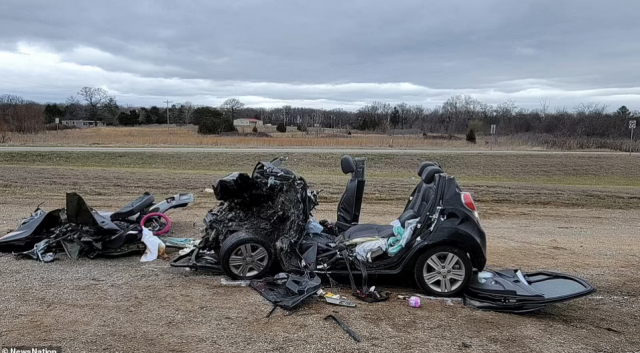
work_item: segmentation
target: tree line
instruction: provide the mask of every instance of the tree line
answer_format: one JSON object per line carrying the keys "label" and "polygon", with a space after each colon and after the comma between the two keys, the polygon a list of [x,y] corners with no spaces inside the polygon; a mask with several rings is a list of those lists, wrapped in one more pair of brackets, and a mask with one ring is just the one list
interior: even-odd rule
{"label": "tree line", "polygon": [[265,124],[295,126],[303,132],[309,127],[315,127],[369,131],[383,133],[395,133],[399,130],[439,134],[467,134],[471,131],[482,134],[488,134],[492,124],[497,125],[497,135],[506,135],[531,133],[551,135],[557,137],[583,137],[616,138],[628,137],[628,120],[639,118],[640,112],[631,112],[625,105],[612,112],[606,105],[595,103],[579,104],[571,109],[565,108],[550,109],[550,103],[546,100],[541,101],[539,107],[531,110],[519,107],[511,100],[495,105],[486,104],[468,95],[452,96],[441,105],[431,108],[403,103],[393,105],[385,102],[373,102],[353,111],[286,106],[275,108],[259,108],[247,107],[237,99],[231,98],[218,107],[198,106],[190,102],[175,103],[168,107],[157,106],[145,107],[122,106],[102,88],[84,87],[75,95],[68,98],[65,102],[41,104],[13,95],[0,95],[0,131],[13,131],[23,133],[34,133],[42,130],[57,118],[61,120],[83,120],[100,121],[107,125],[123,125],[127,126],[155,124],[197,124],[201,133],[219,133],[233,130],[233,119],[248,118],[261,120]]}

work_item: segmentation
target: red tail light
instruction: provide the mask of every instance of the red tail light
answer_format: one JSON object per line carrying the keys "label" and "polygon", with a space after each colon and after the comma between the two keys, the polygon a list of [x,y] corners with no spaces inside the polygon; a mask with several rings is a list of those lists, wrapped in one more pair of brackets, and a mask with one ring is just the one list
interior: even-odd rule
{"label": "red tail light", "polygon": [[462,197],[462,201],[465,206],[466,207],[470,210],[476,212],[476,207],[472,197],[470,193],[466,192],[463,192],[461,193]]}

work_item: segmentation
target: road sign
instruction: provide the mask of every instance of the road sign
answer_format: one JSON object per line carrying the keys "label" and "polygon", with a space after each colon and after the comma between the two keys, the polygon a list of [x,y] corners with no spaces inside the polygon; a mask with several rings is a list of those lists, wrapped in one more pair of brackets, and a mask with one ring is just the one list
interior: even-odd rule
{"label": "road sign", "polygon": [[636,120],[630,120],[629,123],[629,128],[631,129],[635,129],[636,127]]}
{"label": "road sign", "polygon": [[55,118],[55,124],[59,124],[59,118]]}
{"label": "road sign", "polygon": [[493,124],[491,126],[491,135],[495,135],[496,131],[496,126],[497,125]]}

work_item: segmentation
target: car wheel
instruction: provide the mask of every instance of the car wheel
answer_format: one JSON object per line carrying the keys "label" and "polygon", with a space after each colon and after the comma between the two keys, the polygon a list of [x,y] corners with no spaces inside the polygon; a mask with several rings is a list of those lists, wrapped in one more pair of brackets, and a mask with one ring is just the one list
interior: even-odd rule
{"label": "car wheel", "polygon": [[270,245],[264,238],[242,231],[233,234],[226,239],[221,246],[220,253],[221,264],[226,274],[233,279],[244,280],[248,280],[262,277],[268,272],[272,264],[274,256],[273,251]]}
{"label": "car wheel", "polygon": [[420,288],[428,294],[433,296],[444,297],[451,297],[460,295],[466,288],[470,282],[473,271],[471,262],[466,252],[458,248],[449,246],[442,246],[429,249],[418,258],[414,270],[415,279]]}

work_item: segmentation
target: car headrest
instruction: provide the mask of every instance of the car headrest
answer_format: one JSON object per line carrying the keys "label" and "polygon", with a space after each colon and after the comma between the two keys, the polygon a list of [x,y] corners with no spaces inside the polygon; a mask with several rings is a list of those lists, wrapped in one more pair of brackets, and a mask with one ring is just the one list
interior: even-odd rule
{"label": "car headrest", "polygon": [[438,164],[434,162],[428,162],[428,161],[420,164],[418,171],[418,176],[421,177],[424,171],[428,167],[435,166],[439,167],[439,164]]}
{"label": "car headrest", "polygon": [[343,173],[346,174],[354,173],[356,170],[356,165],[354,160],[351,156],[347,155],[346,155],[342,157],[341,162],[341,168]]}
{"label": "car headrest", "polygon": [[430,184],[434,182],[435,175],[444,173],[444,171],[440,168],[436,166],[430,166],[432,167],[427,167],[424,171],[421,177],[423,182],[426,184]]}

